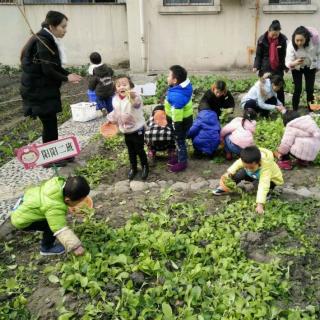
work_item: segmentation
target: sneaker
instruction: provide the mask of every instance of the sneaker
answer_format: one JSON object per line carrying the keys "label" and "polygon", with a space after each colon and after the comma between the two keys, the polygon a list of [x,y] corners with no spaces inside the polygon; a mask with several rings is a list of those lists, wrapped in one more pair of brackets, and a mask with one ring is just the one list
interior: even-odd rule
{"label": "sneaker", "polygon": [[219,188],[217,188],[212,191],[213,195],[218,196],[224,195],[228,193],[228,192],[218,187]]}
{"label": "sneaker", "polygon": [[233,157],[231,152],[226,152],[225,155],[226,160],[229,161],[233,160]]}
{"label": "sneaker", "polygon": [[185,162],[179,162],[175,164],[170,166],[169,169],[170,172],[175,173],[183,171],[187,168],[187,163]]}
{"label": "sneaker", "polygon": [[168,160],[167,164],[168,166],[172,166],[178,163],[178,160],[175,150],[168,150]]}
{"label": "sneaker", "polygon": [[61,254],[65,253],[65,249],[61,244],[57,244],[50,248],[49,249],[42,246],[41,245],[40,251],[40,255],[45,256],[57,255],[61,255]]}
{"label": "sneaker", "polygon": [[309,166],[310,162],[305,160],[297,159],[296,161],[296,165],[303,167],[305,167]]}
{"label": "sneaker", "polygon": [[292,170],[292,165],[291,160],[279,160],[277,163],[280,168],[280,169],[285,170]]}

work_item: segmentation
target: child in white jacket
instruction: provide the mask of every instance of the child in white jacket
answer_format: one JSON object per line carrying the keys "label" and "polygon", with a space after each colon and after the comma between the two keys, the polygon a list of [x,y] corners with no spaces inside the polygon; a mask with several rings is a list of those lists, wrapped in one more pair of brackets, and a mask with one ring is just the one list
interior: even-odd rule
{"label": "child in white jacket", "polygon": [[254,86],[250,88],[249,92],[242,98],[241,103],[241,107],[245,109],[249,108],[253,109],[258,113],[265,117],[269,116],[270,111],[276,110],[283,113],[286,111],[284,107],[277,97],[277,92],[283,87],[284,83],[283,79],[279,75],[274,75],[269,78],[269,74],[265,74],[261,79],[256,82]]}
{"label": "child in white jacket", "polygon": [[143,104],[140,96],[131,90],[134,86],[129,77],[127,76],[118,76],[115,81],[116,93],[112,101],[113,107],[113,111],[108,114],[107,118],[110,122],[118,124],[120,131],[124,134],[126,146],[127,145],[131,168],[128,174],[128,179],[131,180],[137,175],[137,157],[140,158],[142,170],[141,176],[142,180],[146,180],[148,176],[149,170],[148,162],[146,153],[144,149],[144,141],[145,121],[143,113]]}

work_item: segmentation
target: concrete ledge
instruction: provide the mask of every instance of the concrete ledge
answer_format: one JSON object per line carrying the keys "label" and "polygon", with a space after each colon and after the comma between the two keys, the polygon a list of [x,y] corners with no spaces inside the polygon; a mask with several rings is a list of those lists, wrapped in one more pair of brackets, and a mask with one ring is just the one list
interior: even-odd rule
{"label": "concrete ledge", "polygon": [[312,14],[310,13],[315,13],[318,9],[317,5],[311,4],[301,4],[299,5],[264,5],[263,8],[263,12],[266,13],[287,13],[291,14],[294,13],[307,13]]}
{"label": "concrete ledge", "polygon": [[220,0],[216,0],[214,5],[202,5],[204,6],[198,5],[193,6],[189,5],[179,5],[165,6],[161,5],[158,10],[159,14],[164,15],[208,15],[217,14],[221,12]]}

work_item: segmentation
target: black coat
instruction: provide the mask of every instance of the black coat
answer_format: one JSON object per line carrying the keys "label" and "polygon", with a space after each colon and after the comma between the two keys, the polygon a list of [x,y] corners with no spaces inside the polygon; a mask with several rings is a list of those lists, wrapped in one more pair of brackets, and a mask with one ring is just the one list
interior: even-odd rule
{"label": "black coat", "polygon": [[280,34],[278,40],[278,47],[279,65],[278,70],[272,70],[270,64],[269,53],[269,49],[268,32],[266,32],[258,39],[255,59],[254,63],[254,67],[262,73],[271,72],[283,74],[283,71],[286,69],[285,62],[287,43],[287,37],[281,33]]}
{"label": "black coat", "polygon": [[44,116],[58,113],[62,111],[60,89],[62,82],[68,80],[67,76],[69,72],[62,68],[58,48],[52,36],[46,30],[42,29],[37,35],[54,53],[51,52],[40,40],[35,37],[31,38],[24,49],[21,63],[22,67],[22,71],[20,93],[22,97],[25,116]]}
{"label": "black coat", "polygon": [[218,116],[218,118],[221,114],[221,109],[235,108],[235,102],[233,97],[230,91],[227,91],[227,94],[222,96],[218,97],[213,93],[211,89],[209,89],[204,95],[201,99],[199,103],[199,109],[198,107],[199,112],[205,109],[209,109],[215,111]]}
{"label": "black coat", "polygon": [[88,86],[89,90],[95,90],[96,95],[103,98],[103,99],[107,99],[113,95],[115,90],[114,89],[114,85],[112,79],[112,77],[114,73],[112,69],[105,64],[102,65],[93,69],[93,76],[90,76],[89,80],[89,84]]}

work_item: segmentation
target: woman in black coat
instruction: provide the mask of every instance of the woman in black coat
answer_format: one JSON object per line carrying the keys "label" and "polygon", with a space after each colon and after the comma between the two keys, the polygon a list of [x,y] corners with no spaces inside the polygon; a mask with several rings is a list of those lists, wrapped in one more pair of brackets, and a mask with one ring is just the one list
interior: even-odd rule
{"label": "woman in black coat", "polygon": [[[66,32],[68,18],[63,14],[55,11],[48,11],[45,21],[42,25],[42,28],[36,35],[32,36],[24,47],[21,54],[21,61],[22,71],[20,91],[23,101],[24,116],[39,117],[42,123],[43,127],[42,137],[43,143],[52,141],[58,139],[58,134],[57,113],[62,111],[62,107],[60,89],[62,82],[67,82],[77,83],[82,79],[80,75],[71,74],[61,66],[65,61],[65,56],[63,48],[58,39],[63,38]],[[63,165],[63,162],[59,162],[58,164]]]}
{"label": "woman in black coat", "polygon": [[[274,20],[269,27],[268,31],[266,32],[258,39],[253,71],[258,71],[261,78],[265,73],[270,73],[273,75],[279,75],[282,79],[284,75],[284,71],[287,72],[288,70],[285,64],[286,51],[287,45],[287,37],[281,33],[281,26],[279,20]],[[278,99],[282,102],[283,106],[285,103],[285,99],[283,87],[277,94]]]}

